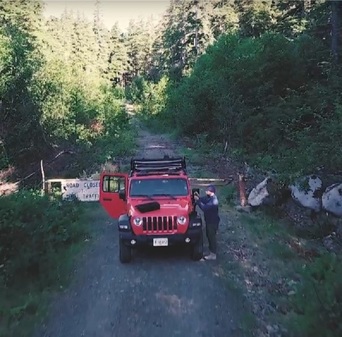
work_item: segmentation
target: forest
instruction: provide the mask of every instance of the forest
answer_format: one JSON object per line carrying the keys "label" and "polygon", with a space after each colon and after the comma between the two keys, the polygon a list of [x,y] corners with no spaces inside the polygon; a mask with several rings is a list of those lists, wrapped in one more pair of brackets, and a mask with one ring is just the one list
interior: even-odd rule
{"label": "forest", "polygon": [[147,75],[135,79],[137,98],[141,103],[141,112],[159,123],[178,129],[181,135],[196,137],[215,148],[229,149],[230,154],[259,168],[275,171],[288,176],[319,172],[335,172],[341,169],[341,136],[342,130],[340,85],[341,67],[341,3],[334,1],[240,1],[180,2],[175,1],[166,16],[154,45],[158,49],[154,52],[155,64]]}
{"label": "forest", "polygon": [[[134,104],[138,115],[146,124],[182,137],[195,139],[199,148],[204,147],[219,151],[259,169],[276,172],[288,178],[313,173],[342,174],[342,2],[323,0],[292,1],[288,0],[172,0],[162,19],[156,25],[150,20],[132,20],[127,30],[122,32],[116,23],[110,29],[103,24],[101,0],[95,0],[93,18],[67,10],[59,17],[46,18],[43,14],[44,2],[39,0],[13,0],[0,2],[0,183],[17,170],[16,178],[43,159],[51,158],[51,154],[70,149],[84,156],[91,154],[95,162],[101,163],[129,156],[135,140],[125,109],[126,102]],[[28,311],[37,310],[39,299],[27,296],[28,289],[35,294],[54,286],[55,279],[61,279],[64,271],[54,267],[54,262],[64,259],[66,250],[85,239],[85,230],[81,225],[83,212],[79,204],[52,202],[35,191],[25,190],[7,197],[0,197],[0,295],[6,299],[0,306],[0,337]],[[339,302],[335,299],[320,318],[321,330],[308,319],[308,336],[330,329],[332,337],[342,327],[335,319],[341,316]],[[332,269],[329,281],[334,287],[327,286],[325,298],[333,298],[338,288],[336,276]],[[67,176],[79,176],[90,162],[85,156],[84,163],[75,170],[63,173]],[[32,280],[32,284],[23,285],[22,280]]]}
{"label": "forest", "polygon": [[163,125],[178,129],[180,135],[195,136],[218,147],[229,148],[231,152],[253,164],[289,174],[311,172],[319,168],[330,172],[341,168],[341,59],[341,4],[337,1],[251,1],[172,1],[162,20],[156,26],[149,20],[131,21],[127,31],[122,33],[116,24],[109,30],[101,20],[101,1],[95,2],[92,22],[79,13],[65,11],[61,17],[44,18],[42,14],[43,3],[39,1],[12,1],[1,5],[0,58],[1,127],[0,132],[0,166],[25,165],[28,159],[37,160],[53,146],[64,144],[80,144],[91,147],[98,138],[108,133],[119,135],[126,121],[121,104],[125,98],[138,104],[142,113],[152,121],[157,120]]}

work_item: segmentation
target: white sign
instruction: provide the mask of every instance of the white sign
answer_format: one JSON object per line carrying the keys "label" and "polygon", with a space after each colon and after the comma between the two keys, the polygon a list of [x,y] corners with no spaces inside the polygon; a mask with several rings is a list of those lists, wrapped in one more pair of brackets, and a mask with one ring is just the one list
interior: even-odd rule
{"label": "white sign", "polygon": [[100,180],[90,180],[68,179],[65,180],[61,180],[61,187],[63,199],[67,199],[75,197],[81,201],[99,201],[99,192]]}

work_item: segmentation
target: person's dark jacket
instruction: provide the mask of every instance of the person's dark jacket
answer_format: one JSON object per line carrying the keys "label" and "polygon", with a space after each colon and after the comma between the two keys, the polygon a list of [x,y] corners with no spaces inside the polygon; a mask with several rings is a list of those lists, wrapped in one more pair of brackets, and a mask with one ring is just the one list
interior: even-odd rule
{"label": "person's dark jacket", "polygon": [[204,214],[204,218],[207,225],[211,225],[218,226],[220,219],[218,209],[219,204],[216,195],[211,196],[213,197],[207,196],[206,196],[199,198],[196,202],[196,204],[200,207]]}

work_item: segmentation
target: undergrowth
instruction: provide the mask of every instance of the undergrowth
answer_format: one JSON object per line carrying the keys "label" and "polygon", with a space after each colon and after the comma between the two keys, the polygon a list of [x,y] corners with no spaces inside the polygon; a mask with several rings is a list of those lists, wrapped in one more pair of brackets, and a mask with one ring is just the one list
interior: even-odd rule
{"label": "undergrowth", "polygon": [[269,215],[261,213],[257,215],[241,215],[241,219],[248,231],[249,239],[258,246],[258,257],[265,260],[270,272],[269,281],[283,289],[272,295],[272,299],[281,309],[279,315],[273,318],[284,325],[287,331],[286,336],[295,337],[299,336],[306,337],[330,337],[342,335],[342,286],[340,281],[342,273],[342,261],[341,256],[327,251],[318,244],[316,239],[299,237],[296,229],[288,223]]}
{"label": "undergrowth", "polygon": [[35,321],[44,313],[46,300],[51,292],[61,289],[68,280],[69,271],[72,264],[72,257],[76,255],[87,234],[88,230],[83,221],[84,213],[83,206],[77,201],[67,201],[55,200],[41,195],[37,192],[22,191],[12,195],[0,197],[0,336],[12,337],[27,336]]}
{"label": "undergrowth", "polygon": [[[341,284],[342,266],[341,256],[331,253],[324,249],[320,241],[331,227],[329,223],[324,222],[318,222],[305,229],[298,229],[288,221],[280,209],[273,207],[266,207],[253,214],[240,214],[238,218],[244,228],[241,232],[236,228],[229,236],[229,242],[238,241],[233,244],[238,246],[243,236],[247,235],[247,241],[256,251],[249,262],[253,265],[263,261],[269,273],[266,283],[270,286],[259,296],[267,297],[275,306],[275,311],[269,321],[282,325],[284,329],[282,336],[291,337],[330,337],[342,335],[342,288]],[[192,138],[191,147],[186,147],[181,149],[182,154],[186,156],[192,164],[200,166],[200,172],[196,172],[196,176],[201,176],[204,171],[210,170],[210,160],[215,154],[215,148],[203,135]],[[238,198],[237,186],[229,185],[220,188],[219,194],[222,210],[228,209],[228,216],[233,215],[231,207],[235,205]],[[246,272],[243,265],[236,266],[236,273],[242,273]],[[160,125],[161,121],[155,118],[156,125]],[[226,268],[231,271],[231,264]],[[206,172],[206,177],[211,175]]]}

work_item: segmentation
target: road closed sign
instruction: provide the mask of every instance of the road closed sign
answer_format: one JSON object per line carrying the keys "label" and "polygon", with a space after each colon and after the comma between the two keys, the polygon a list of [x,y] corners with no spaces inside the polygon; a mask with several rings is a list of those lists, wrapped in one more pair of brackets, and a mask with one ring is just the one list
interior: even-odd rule
{"label": "road closed sign", "polygon": [[66,179],[61,181],[61,190],[63,199],[70,199],[75,197],[81,201],[99,201],[99,188],[100,180],[88,180],[70,179]]}

